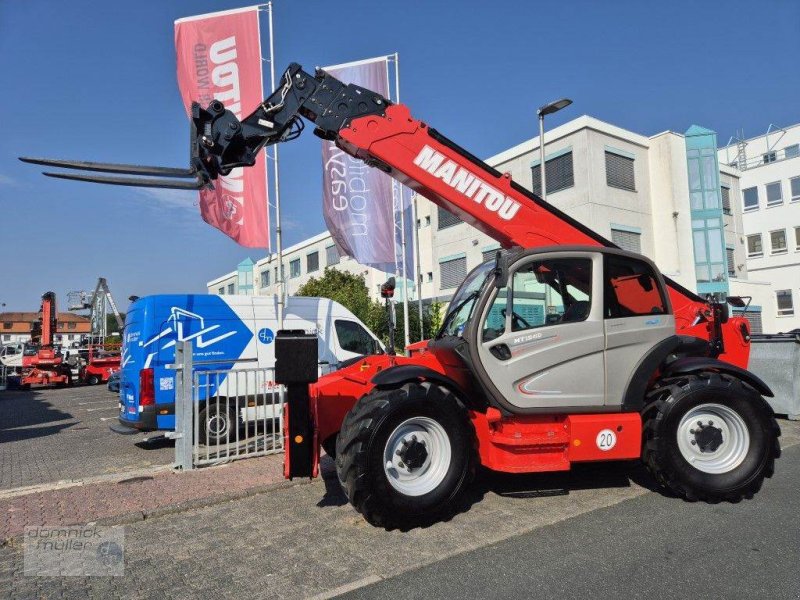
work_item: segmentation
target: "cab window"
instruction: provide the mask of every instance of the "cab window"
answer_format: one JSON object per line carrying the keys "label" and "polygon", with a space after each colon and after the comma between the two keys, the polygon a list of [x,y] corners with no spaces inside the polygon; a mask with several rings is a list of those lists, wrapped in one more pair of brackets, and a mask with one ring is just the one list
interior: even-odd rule
{"label": "cab window", "polygon": [[375,351],[375,344],[374,340],[364,327],[357,323],[351,321],[339,320],[335,320],[335,328],[340,346],[343,350],[363,355],[373,354]]}
{"label": "cab window", "polygon": [[501,289],[487,315],[484,325],[484,342],[493,339],[505,332],[506,323],[510,320],[511,331],[516,332],[555,324],[581,322],[588,318],[591,306],[592,260],[583,258],[537,260],[514,272],[511,282],[511,297],[507,301],[505,288]]}
{"label": "cab window", "polygon": [[645,315],[666,314],[667,308],[663,290],[651,266],[642,261],[627,257],[607,254],[605,258],[605,318],[620,318]]}

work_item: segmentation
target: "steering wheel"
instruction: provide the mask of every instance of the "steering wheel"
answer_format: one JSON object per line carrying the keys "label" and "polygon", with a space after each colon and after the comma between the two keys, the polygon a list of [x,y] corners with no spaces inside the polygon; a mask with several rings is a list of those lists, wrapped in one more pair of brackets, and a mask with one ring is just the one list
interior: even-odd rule
{"label": "steering wheel", "polygon": [[[534,327],[521,316],[512,310],[512,330],[527,329]],[[501,309],[501,314],[504,320],[506,317],[507,313],[506,309]],[[522,327],[518,327],[521,323]]]}

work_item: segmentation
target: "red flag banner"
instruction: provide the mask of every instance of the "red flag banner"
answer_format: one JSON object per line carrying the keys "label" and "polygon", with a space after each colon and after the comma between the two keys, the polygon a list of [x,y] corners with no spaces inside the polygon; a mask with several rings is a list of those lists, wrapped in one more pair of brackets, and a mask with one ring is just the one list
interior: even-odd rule
{"label": "red flag banner", "polygon": [[[263,89],[258,7],[245,8],[180,19],[175,22],[175,39],[178,85],[188,115],[192,101],[198,101],[204,108],[214,99],[219,100],[241,120],[263,100]],[[269,248],[269,222],[266,155],[261,152],[254,167],[234,169],[229,175],[218,179],[213,190],[203,189],[200,193],[201,214],[204,221],[223,232],[242,246],[258,248]]]}

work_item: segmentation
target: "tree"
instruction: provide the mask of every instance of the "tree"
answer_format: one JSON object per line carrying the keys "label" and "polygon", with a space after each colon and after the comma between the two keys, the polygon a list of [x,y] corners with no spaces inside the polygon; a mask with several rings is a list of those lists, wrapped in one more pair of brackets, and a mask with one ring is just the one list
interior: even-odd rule
{"label": "tree", "polygon": [[[312,278],[298,289],[297,296],[323,297],[334,300],[349,310],[365,324],[375,335],[388,344],[389,332],[388,318],[384,303],[371,298],[363,276],[327,267],[320,278]],[[429,338],[437,332],[441,322],[441,306],[437,301],[423,308],[423,320],[425,336]],[[395,307],[397,326],[395,334],[396,349],[402,352],[404,341],[403,304],[395,301]],[[420,341],[419,330],[419,314],[415,304],[410,304],[409,313],[410,339],[412,343]]]}

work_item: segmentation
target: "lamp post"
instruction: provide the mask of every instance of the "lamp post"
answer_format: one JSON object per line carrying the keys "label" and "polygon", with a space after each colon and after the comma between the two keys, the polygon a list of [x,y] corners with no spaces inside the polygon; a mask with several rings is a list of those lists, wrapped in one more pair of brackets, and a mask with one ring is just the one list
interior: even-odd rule
{"label": "lamp post", "polygon": [[545,154],[544,131],[544,116],[550,114],[554,113],[572,104],[572,100],[567,98],[562,99],[552,102],[541,107],[536,111],[539,118],[540,156],[540,164],[541,198],[546,201],[546,175]]}

